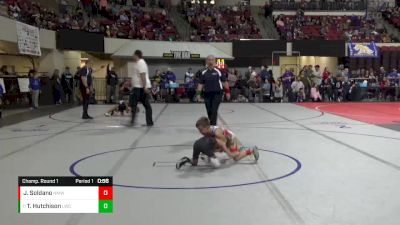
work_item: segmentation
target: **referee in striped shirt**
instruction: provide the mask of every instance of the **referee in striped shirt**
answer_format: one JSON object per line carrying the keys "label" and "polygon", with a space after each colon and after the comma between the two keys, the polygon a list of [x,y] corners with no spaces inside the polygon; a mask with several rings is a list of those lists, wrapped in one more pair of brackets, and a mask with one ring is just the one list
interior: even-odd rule
{"label": "referee in striped shirt", "polygon": [[211,125],[217,125],[218,109],[223,97],[222,91],[226,91],[225,92],[226,97],[228,101],[230,98],[230,91],[229,86],[226,75],[222,73],[219,69],[215,67],[216,63],[216,59],[213,55],[209,55],[206,60],[206,64],[207,68],[201,72],[199,83],[197,90],[197,97],[199,101],[202,91],[204,91],[204,100],[209,120]]}

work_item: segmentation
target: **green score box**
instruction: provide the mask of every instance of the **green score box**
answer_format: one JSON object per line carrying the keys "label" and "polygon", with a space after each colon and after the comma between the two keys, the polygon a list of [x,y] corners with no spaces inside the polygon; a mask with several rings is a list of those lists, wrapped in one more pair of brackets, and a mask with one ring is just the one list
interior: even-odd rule
{"label": "green score box", "polygon": [[113,211],[113,201],[111,200],[99,200],[99,213],[112,213]]}

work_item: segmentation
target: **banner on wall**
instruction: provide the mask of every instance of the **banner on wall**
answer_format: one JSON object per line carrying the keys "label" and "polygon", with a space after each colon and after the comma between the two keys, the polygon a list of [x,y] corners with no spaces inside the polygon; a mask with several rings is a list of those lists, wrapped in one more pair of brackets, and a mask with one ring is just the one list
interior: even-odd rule
{"label": "banner on wall", "polygon": [[350,43],[348,44],[349,48],[349,56],[352,58],[375,58],[379,57],[379,53],[378,48],[374,42],[370,42],[372,43]]}
{"label": "banner on wall", "polygon": [[189,51],[172,51],[168,53],[163,53],[163,58],[176,59],[198,59],[200,58],[200,54],[193,54]]}
{"label": "banner on wall", "polygon": [[40,42],[39,33],[39,29],[36,27],[28,25],[23,23],[17,22],[16,24],[17,30],[17,34],[19,53],[28,55],[41,56]]}

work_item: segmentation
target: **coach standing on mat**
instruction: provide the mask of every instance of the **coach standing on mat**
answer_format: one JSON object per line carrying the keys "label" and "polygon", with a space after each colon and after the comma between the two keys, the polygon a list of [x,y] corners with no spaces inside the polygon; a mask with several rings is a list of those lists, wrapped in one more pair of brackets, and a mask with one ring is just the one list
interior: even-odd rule
{"label": "coach standing on mat", "polygon": [[220,104],[222,100],[222,92],[224,89],[228,101],[230,98],[230,92],[229,85],[227,81],[226,75],[222,73],[219,69],[215,67],[216,61],[215,57],[213,55],[209,55],[206,60],[206,64],[207,68],[203,70],[200,76],[199,83],[197,90],[197,96],[199,100],[201,93],[204,88],[204,100],[207,112],[211,125],[216,125],[217,123],[218,109]]}
{"label": "coach standing on mat", "polygon": [[133,72],[131,76],[132,85],[133,87],[130,98],[131,114],[132,115],[131,120],[131,125],[133,125],[135,121],[136,110],[138,102],[142,103],[145,109],[146,113],[146,122],[147,126],[153,126],[152,112],[152,108],[150,104],[150,90],[152,86],[150,82],[148,68],[147,64],[143,58],[142,52],[140,50],[136,50],[133,57]]}

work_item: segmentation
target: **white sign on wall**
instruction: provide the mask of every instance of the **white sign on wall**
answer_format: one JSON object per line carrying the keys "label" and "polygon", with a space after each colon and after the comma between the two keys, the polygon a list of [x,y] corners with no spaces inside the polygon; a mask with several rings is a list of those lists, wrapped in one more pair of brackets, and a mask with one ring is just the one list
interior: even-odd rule
{"label": "white sign on wall", "polygon": [[21,93],[30,92],[29,83],[29,78],[19,78],[17,79],[18,81],[19,89]]}
{"label": "white sign on wall", "polygon": [[41,56],[40,42],[39,33],[39,29],[36,27],[25,24],[24,23],[16,22],[19,52],[22,54],[38,56]]}

